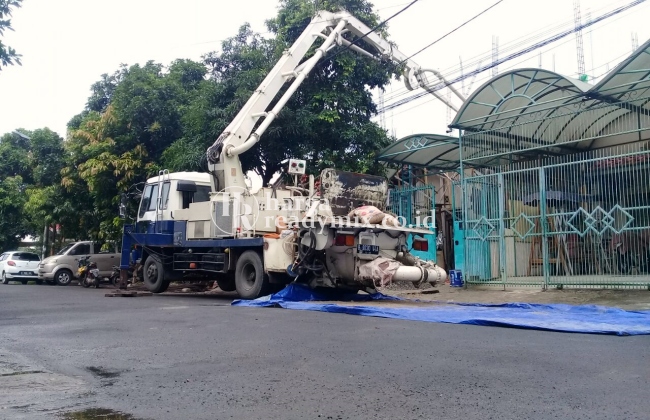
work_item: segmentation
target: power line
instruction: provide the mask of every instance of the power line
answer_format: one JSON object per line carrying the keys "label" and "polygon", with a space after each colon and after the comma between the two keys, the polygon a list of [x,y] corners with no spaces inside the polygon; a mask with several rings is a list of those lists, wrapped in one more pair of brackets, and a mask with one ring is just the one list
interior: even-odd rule
{"label": "power line", "polygon": [[626,5],[613,10],[598,17],[591,21],[574,28],[564,31],[544,40],[530,46],[524,49],[503,57],[488,65],[479,68],[464,75],[457,77],[446,84],[439,84],[428,91],[419,93],[388,105],[383,109],[377,111],[379,112],[385,112],[410,102],[426,95],[431,91],[437,91],[447,86],[458,82],[474,75],[490,69],[495,66],[521,56],[565,37],[579,30],[597,23],[642,3],[647,0],[636,0]]}
{"label": "power line", "polygon": [[388,22],[402,13],[419,1],[420,0],[412,0],[409,4],[380,23],[367,32],[362,36],[356,39],[349,44],[345,47],[335,53],[329,55],[323,59],[323,62],[327,61],[348,50],[353,46],[356,46],[358,42],[362,40],[372,33],[373,33],[387,24]]}
{"label": "power line", "polygon": [[421,53],[445,38],[468,24],[490,10],[505,0],[499,0],[490,6],[455,28],[448,32],[443,35],[434,41],[410,56],[404,61],[408,60]]}
{"label": "power line", "polygon": [[[531,32],[530,35],[523,39],[520,37],[513,42],[499,45],[499,52],[503,54],[529,44],[541,38],[546,35],[556,33],[569,27],[575,27],[574,19],[570,19],[559,24],[550,24],[536,31]],[[482,62],[487,62],[491,60],[492,50],[477,55],[462,63],[467,68],[472,67],[476,68],[480,66]],[[400,87],[392,92],[384,98],[385,102],[390,102],[411,92],[404,87]],[[459,67],[457,64],[441,70],[441,73],[448,79],[454,74],[459,73]],[[607,9],[607,7],[601,7],[593,11],[601,11]],[[623,3],[621,0],[617,3]],[[547,52],[554,48],[550,48]]]}

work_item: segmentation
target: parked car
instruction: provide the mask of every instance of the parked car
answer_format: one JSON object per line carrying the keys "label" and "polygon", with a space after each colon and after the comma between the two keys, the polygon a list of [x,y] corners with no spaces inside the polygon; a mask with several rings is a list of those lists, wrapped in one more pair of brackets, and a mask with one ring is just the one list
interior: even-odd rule
{"label": "parked car", "polygon": [[100,277],[111,277],[113,265],[119,265],[120,257],[119,253],[101,252],[101,244],[88,241],[82,241],[69,244],[62,249],[55,255],[46,258],[38,265],[38,277],[40,280],[65,286],[70,284],[71,281],[76,278],[79,257],[90,255],[90,259],[96,263],[100,272]]}
{"label": "parked car", "polygon": [[37,254],[31,252],[13,251],[9,251],[0,255],[0,266],[1,280],[3,284],[7,284],[11,281],[19,281],[26,285],[30,281],[35,281],[38,283],[42,283],[38,276],[38,269],[40,258]]}

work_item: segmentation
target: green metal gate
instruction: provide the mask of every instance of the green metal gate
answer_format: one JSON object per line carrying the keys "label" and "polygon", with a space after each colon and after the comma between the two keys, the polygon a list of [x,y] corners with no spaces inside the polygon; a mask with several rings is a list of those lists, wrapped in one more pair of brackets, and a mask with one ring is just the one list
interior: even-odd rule
{"label": "green metal gate", "polygon": [[[435,186],[427,185],[398,187],[391,190],[389,196],[389,202],[388,209],[397,215],[401,223],[407,226],[413,227],[426,228],[436,233],[435,209]],[[413,237],[409,237],[407,244],[412,254],[425,260],[436,262],[436,235],[429,235],[428,240],[428,251],[420,251],[412,250]]]}

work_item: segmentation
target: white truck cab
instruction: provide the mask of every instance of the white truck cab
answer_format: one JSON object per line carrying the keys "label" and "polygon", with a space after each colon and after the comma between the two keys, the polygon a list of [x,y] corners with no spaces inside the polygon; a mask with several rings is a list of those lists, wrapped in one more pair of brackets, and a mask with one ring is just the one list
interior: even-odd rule
{"label": "white truck cab", "polygon": [[173,220],[175,211],[189,208],[191,203],[210,201],[211,185],[211,175],[207,173],[191,172],[176,172],[168,173],[148,179],[144,187],[137,217],[137,222],[146,221],[153,222],[157,220]]}

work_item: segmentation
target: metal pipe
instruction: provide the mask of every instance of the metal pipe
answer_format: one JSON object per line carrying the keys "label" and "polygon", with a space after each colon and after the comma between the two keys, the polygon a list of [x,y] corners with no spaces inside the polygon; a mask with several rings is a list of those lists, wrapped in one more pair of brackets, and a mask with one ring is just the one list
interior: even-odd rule
{"label": "metal pipe", "polygon": [[426,268],[418,266],[399,266],[395,272],[392,278],[393,281],[406,281],[422,283],[427,282],[433,284],[440,282],[444,282],[447,276],[446,271],[439,266],[427,267]]}
{"label": "metal pipe", "polygon": [[423,73],[425,71],[430,71],[444,83],[460,100],[464,102],[466,101],[466,98],[459,92],[453,87],[453,85],[448,82],[440,72],[434,69],[422,69]]}
{"label": "metal pipe", "polygon": [[245,152],[254,146],[259,140],[261,136],[274,120],[279,113],[296,91],[309,73],[331,45],[335,41],[338,34],[347,24],[347,20],[341,20],[320,47],[316,51],[313,57],[308,60],[304,68],[292,83],[283,96],[279,99],[277,103],[262,122],[255,132],[251,134],[247,140],[242,145],[235,147],[230,147],[226,150],[226,154],[230,157],[238,155]]}

